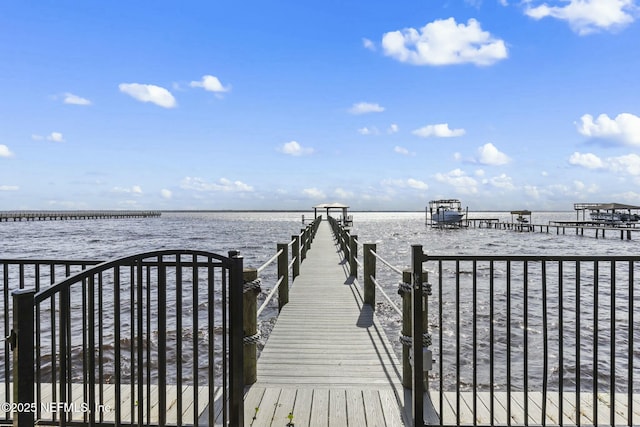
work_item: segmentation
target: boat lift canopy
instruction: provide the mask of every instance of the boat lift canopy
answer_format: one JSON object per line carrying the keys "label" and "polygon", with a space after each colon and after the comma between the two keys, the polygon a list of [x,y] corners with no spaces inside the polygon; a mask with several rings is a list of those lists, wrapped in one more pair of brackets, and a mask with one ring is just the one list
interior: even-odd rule
{"label": "boat lift canopy", "polygon": [[343,217],[345,220],[348,216],[348,214],[347,214],[349,206],[339,203],[323,203],[325,204],[320,204],[313,207],[314,211],[314,219],[317,218],[317,210],[320,209],[326,209],[326,214],[328,218],[329,215],[329,211],[332,209],[342,209]]}

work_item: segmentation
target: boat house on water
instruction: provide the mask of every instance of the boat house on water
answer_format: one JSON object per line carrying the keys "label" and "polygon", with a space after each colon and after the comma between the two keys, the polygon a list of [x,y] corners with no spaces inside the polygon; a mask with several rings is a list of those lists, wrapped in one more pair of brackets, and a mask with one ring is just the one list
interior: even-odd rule
{"label": "boat house on water", "polygon": [[318,209],[326,209],[326,216],[329,217],[329,213],[331,209],[342,209],[342,217],[340,221],[343,225],[347,226],[352,224],[353,220],[351,215],[348,215],[348,210],[349,206],[339,203],[323,203],[325,204],[320,204],[313,207],[314,211],[314,221],[317,217],[318,213],[317,214]]}
{"label": "boat house on water", "polygon": [[[582,212],[582,221],[616,223],[623,223],[636,222],[640,220],[640,206],[631,205],[616,203],[575,203],[574,206],[577,215],[576,219],[580,222],[580,212]],[[590,211],[590,216],[587,221],[586,214],[587,209]]]}

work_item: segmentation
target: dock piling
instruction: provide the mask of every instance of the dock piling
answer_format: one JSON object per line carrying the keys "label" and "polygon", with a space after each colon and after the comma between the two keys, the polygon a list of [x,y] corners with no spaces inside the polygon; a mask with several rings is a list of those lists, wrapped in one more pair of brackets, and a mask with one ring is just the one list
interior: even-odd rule
{"label": "dock piling", "polygon": [[279,312],[288,303],[289,297],[289,284],[288,251],[288,244],[279,243],[277,246],[277,252],[281,253],[278,255],[277,266],[278,276],[281,280],[278,288],[279,306]]}
{"label": "dock piling", "polygon": [[376,249],[376,244],[366,243],[364,246],[363,262],[364,266],[364,303],[370,305],[375,311],[375,285],[374,280],[376,276],[376,258],[373,253]]}
{"label": "dock piling", "polygon": [[294,235],[291,237],[292,245],[292,259],[293,263],[292,270],[292,279],[296,280],[295,279],[299,274],[301,261],[300,258],[300,235]]}
{"label": "dock piling", "polygon": [[243,336],[245,337],[243,345],[244,363],[244,384],[249,385],[255,383],[257,379],[257,339],[258,335],[257,322],[257,296],[261,291],[257,268],[245,268],[243,271],[243,279],[244,283],[243,292],[243,328],[244,332]]}
{"label": "dock piling", "polygon": [[357,262],[357,235],[350,235],[349,240],[349,254],[350,274],[352,277],[357,278],[358,267]]}

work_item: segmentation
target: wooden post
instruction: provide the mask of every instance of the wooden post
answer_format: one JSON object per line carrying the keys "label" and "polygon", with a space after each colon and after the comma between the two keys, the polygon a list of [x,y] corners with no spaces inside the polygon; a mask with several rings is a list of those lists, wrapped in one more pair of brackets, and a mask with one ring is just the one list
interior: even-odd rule
{"label": "wooden post", "polygon": [[301,259],[300,261],[300,239],[299,235],[295,235],[291,237],[293,242],[292,247],[292,258],[294,262],[293,266],[292,276],[294,280],[299,274],[300,266]]}
{"label": "wooden post", "polygon": [[278,257],[277,262],[278,280],[282,279],[279,285],[278,293],[279,297],[279,311],[287,304],[289,299],[289,295],[288,252],[288,244],[277,244],[277,251],[282,253]]}
{"label": "wooden post", "polygon": [[307,244],[306,227],[305,229],[301,229],[301,261],[302,261],[306,258]]}
{"label": "wooden post", "polygon": [[368,243],[364,245],[363,264],[364,262],[364,303],[370,305],[375,311],[375,284],[371,277],[376,278],[376,258],[371,251],[376,251],[376,244]]}
{"label": "wooden post", "polygon": [[349,252],[350,258],[349,257],[350,263],[350,275],[357,278],[358,267],[357,262],[357,235],[350,235],[350,248]]}
{"label": "wooden post", "polygon": [[315,227],[312,225],[311,225],[307,227],[307,229],[306,236],[307,234],[306,243],[306,248],[308,251],[311,247],[311,244],[315,235],[315,231],[314,233]]}
{"label": "wooden post", "polygon": [[[260,292],[257,269],[251,268],[244,268],[243,273],[244,288],[243,291],[243,325],[244,337],[257,337],[258,330],[257,327],[257,296]],[[244,342],[243,348],[244,360],[244,384],[249,385],[257,382],[257,342],[254,341]]]}
{"label": "wooden post", "polygon": [[[20,289],[12,292],[13,300],[13,329],[9,338],[13,352],[13,403],[24,404],[27,409],[35,402],[34,393],[34,303],[35,290]],[[13,427],[34,426],[34,410],[13,411]]]}

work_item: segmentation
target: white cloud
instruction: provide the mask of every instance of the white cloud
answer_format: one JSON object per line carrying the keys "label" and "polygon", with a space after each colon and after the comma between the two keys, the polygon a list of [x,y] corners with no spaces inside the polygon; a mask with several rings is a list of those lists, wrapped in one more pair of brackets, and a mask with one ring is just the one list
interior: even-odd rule
{"label": "white cloud", "polygon": [[512,181],[512,178],[505,174],[501,174],[501,175],[493,177],[482,182],[497,188],[503,188],[501,189],[511,190],[515,188]]}
{"label": "white cloud", "polygon": [[295,156],[310,155],[315,151],[311,148],[307,148],[302,146],[296,141],[291,141],[283,144],[279,149],[279,151],[285,154]]}
{"label": "white cloud", "polygon": [[397,146],[394,147],[394,152],[400,154],[408,156],[412,154],[409,150],[403,147]]}
{"label": "white cloud", "polygon": [[129,188],[119,187],[114,187],[111,192],[118,193],[131,194],[138,195],[142,195],[143,193],[142,189],[139,185],[135,185]]}
{"label": "white cloud", "polygon": [[6,157],[4,158],[12,157],[13,155],[8,146],[1,144],[0,145],[0,157]]}
{"label": "white cloud", "polygon": [[432,137],[456,137],[461,136],[465,134],[465,129],[450,129],[448,123],[444,123],[440,124],[428,125],[423,127],[412,131],[413,134],[424,138]]}
{"label": "white cloud", "polygon": [[90,105],[92,104],[90,100],[81,97],[70,93],[65,93],[63,102],[66,104],[79,105]]}
{"label": "white cloud", "polygon": [[411,188],[421,190],[426,190],[429,188],[428,184],[422,181],[410,178],[407,181],[407,185]]}
{"label": "white cloud", "polygon": [[350,191],[345,190],[342,188],[335,188],[334,193],[338,198],[347,200],[352,199],[355,197],[355,193]]}
{"label": "white cloud", "polygon": [[608,167],[612,172],[631,175],[636,176],[640,175],[640,156],[636,154],[629,154],[623,156],[608,158],[606,162]]}
{"label": "white cloud", "polygon": [[470,63],[481,66],[491,65],[498,61],[507,57],[507,49],[504,41],[494,37],[488,32],[482,30],[479,22],[474,19],[469,19],[466,25],[462,23],[458,24],[453,17],[445,20],[437,20],[426,25],[420,29],[408,28],[402,30],[385,33],[382,38],[382,44],[385,54],[399,61],[415,65],[444,65]]}
{"label": "white cloud", "polygon": [[160,192],[161,197],[165,199],[171,199],[173,194],[171,190],[166,189],[162,189]]}
{"label": "white cloud", "polygon": [[482,164],[489,165],[502,165],[507,163],[511,160],[507,155],[501,152],[491,143],[488,143],[478,148],[478,156],[477,161]]}
{"label": "white cloud", "polygon": [[528,8],[525,12],[528,16],[538,20],[546,17],[550,17],[568,22],[573,31],[581,35],[585,35],[600,30],[613,30],[622,28],[633,22],[637,8],[633,0],[579,0],[559,1],[550,1],[551,5],[545,3],[538,6]]}
{"label": "white cloud", "polygon": [[410,188],[420,190],[426,190],[429,188],[428,184],[422,181],[411,178],[405,180],[399,179],[388,179],[382,181],[382,185],[391,187],[404,188]]}
{"label": "white cloud", "polygon": [[58,132],[53,132],[47,136],[46,139],[50,141],[57,142],[64,142],[64,139],[62,133]]}
{"label": "white cloud", "polygon": [[322,191],[316,188],[309,188],[303,190],[303,194],[308,197],[314,199],[322,199],[326,198],[325,193]]}
{"label": "white cloud", "polygon": [[123,83],[119,85],[119,89],[121,92],[126,94],[141,102],[149,102],[165,108],[172,108],[176,106],[176,101],[172,94],[166,89],[162,87],[148,84],[130,83]]}
{"label": "white cloud", "polygon": [[602,161],[599,157],[592,153],[587,153],[583,154],[578,152],[574,152],[569,158],[569,163],[573,165],[581,166],[590,169],[598,169],[603,167],[604,165]]}
{"label": "white cloud", "polygon": [[18,186],[4,185],[0,185],[0,191],[18,191],[19,189],[19,187]]}
{"label": "white cloud", "polygon": [[232,181],[225,178],[220,178],[216,183],[209,183],[201,178],[193,177],[185,177],[181,183],[181,188],[191,190],[209,192],[251,192],[254,190],[252,186],[246,184],[240,181]]}
{"label": "white cloud", "polygon": [[224,87],[217,77],[210,75],[204,75],[200,81],[194,81],[190,82],[190,87],[197,87],[202,88],[207,91],[213,92],[218,94],[230,91],[232,87],[228,86]]}
{"label": "white cloud", "polygon": [[367,128],[369,127],[362,127],[364,128],[359,128],[358,131],[361,135],[377,135],[380,133],[378,129],[375,127]]}
{"label": "white cloud", "polygon": [[356,115],[371,113],[376,112],[384,112],[385,108],[376,103],[361,102],[355,104],[349,109],[349,113]]}
{"label": "white cloud", "polygon": [[629,113],[621,113],[612,120],[607,114],[600,114],[595,121],[591,115],[587,114],[583,115],[579,124],[576,124],[579,133],[590,138],[600,138],[620,142],[625,145],[634,146],[640,146],[640,117]]}
{"label": "white cloud", "polygon": [[445,174],[441,173],[437,173],[435,177],[438,182],[444,183],[453,186],[460,194],[473,194],[477,193],[478,181],[470,176],[467,176],[465,172],[459,169],[455,169]]}
{"label": "white cloud", "polygon": [[583,154],[575,151],[569,158],[569,163],[576,166],[580,166],[589,169],[604,169],[614,173],[633,176],[640,176],[640,155],[634,154],[635,153],[616,157],[611,157],[603,159],[592,153],[587,153]]}
{"label": "white cloud", "polygon": [[376,46],[375,46],[374,42],[367,38],[363,38],[362,41],[364,47],[369,50],[374,51],[376,50]]}
{"label": "white cloud", "polygon": [[387,130],[387,133],[390,134],[394,134],[398,132],[399,130],[399,128],[397,124],[391,124]]}

